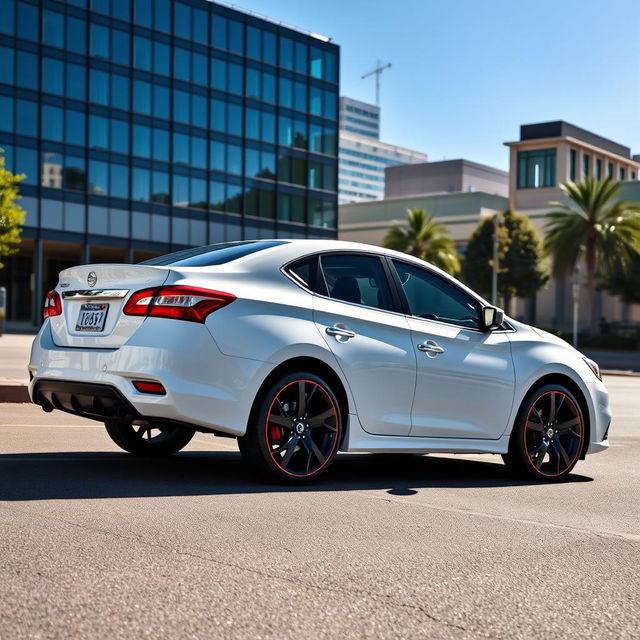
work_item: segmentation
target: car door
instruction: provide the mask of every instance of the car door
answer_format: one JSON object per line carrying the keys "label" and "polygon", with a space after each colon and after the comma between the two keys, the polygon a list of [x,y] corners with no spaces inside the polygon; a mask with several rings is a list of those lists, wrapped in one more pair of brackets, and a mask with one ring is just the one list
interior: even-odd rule
{"label": "car door", "polygon": [[405,297],[414,348],[417,354],[417,380],[412,412],[412,427],[410,435],[443,438],[498,439],[506,429],[511,411],[515,386],[515,376],[508,333],[504,330],[484,331],[480,330],[480,303],[453,282],[435,272],[404,261],[390,260],[397,277],[396,281]]}
{"label": "car door", "polygon": [[314,296],[314,322],[336,359],[350,387],[361,425],[369,433],[387,435],[408,435],[411,428],[411,411],[416,379],[416,355],[412,344],[410,327],[405,316],[397,307],[397,293],[392,291],[385,262],[375,254],[353,252],[321,254],[318,278],[324,294]]}

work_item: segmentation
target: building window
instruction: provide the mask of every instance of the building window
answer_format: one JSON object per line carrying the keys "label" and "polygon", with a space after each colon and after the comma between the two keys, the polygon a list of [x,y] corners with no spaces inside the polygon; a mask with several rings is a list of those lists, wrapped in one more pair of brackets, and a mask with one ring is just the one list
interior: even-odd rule
{"label": "building window", "polygon": [[29,40],[38,41],[39,37],[39,12],[38,7],[21,2],[17,4],[17,33],[18,37],[27,39]]}
{"label": "building window", "polygon": [[56,12],[45,10],[43,16],[43,42],[51,46],[62,48],[64,45],[64,16],[61,14]]}
{"label": "building window", "polygon": [[584,153],[583,158],[583,177],[585,178],[590,175],[590,156]]}
{"label": "building window", "polygon": [[518,161],[517,188],[521,189],[528,188],[538,188],[555,186],[556,182],[556,148],[527,151],[522,151],[518,153]]}
{"label": "building window", "polygon": [[625,167],[620,167],[619,176],[620,174],[620,180],[622,181],[626,180],[626,171]]}
{"label": "building window", "polygon": [[570,180],[575,182],[576,178],[576,171],[577,155],[577,151],[574,149],[570,149]]}
{"label": "building window", "polygon": [[608,177],[612,179],[613,179],[614,175],[614,168],[613,163],[609,162],[608,165]]}
{"label": "building window", "polygon": [[602,161],[599,157],[596,160],[596,178],[601,181],[602,175]]}

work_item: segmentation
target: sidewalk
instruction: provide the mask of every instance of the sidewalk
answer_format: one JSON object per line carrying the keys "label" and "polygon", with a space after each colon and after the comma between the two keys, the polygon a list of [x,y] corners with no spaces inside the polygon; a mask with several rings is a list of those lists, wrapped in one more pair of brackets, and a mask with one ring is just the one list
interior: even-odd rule
{"label": "sidewalk", "polygon": [[28,402],[27,384],[29,379],[27,367],[34,335],[24,334],[5,334],[0,337],[0,402]]}
{"label": "sidewalk", "polygon": [[606,372],[613,371],[623,373],[623,372],[640,374],[640,353],[636,352],[627,352],[611,351],[595,349],[579,349],[582,353],[589,358],[597,362],[602,370]]}

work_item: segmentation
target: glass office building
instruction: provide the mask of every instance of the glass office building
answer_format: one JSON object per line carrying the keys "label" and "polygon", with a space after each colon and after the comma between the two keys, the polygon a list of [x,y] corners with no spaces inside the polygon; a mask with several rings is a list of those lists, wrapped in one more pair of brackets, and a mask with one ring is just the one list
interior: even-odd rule
{"label": "glass office building", "polygon": [[84,262],[135,262],[174,249],[208,243],[268,237],[336,237],[339,48],[324,38],[307,34],[204,0],[3,0],[0,27],[0,145],[4,150],[8,169],[25,175],[21,203],[27,214],[20,253],[6,261],[0,281],[8,290],[8,320],[38,323],[43,294],[55,285],[60,269]]}

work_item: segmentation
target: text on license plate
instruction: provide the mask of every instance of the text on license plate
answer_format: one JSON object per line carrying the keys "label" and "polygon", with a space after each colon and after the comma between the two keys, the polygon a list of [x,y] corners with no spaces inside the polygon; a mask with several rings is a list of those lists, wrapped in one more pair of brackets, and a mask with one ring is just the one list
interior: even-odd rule
{"label": "text on license plate", "polygon": [[104,329],[109,304],[103,303],[88,303],[81,305],[80,311],[77,320],[75,331],[100,332]]}

